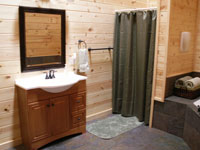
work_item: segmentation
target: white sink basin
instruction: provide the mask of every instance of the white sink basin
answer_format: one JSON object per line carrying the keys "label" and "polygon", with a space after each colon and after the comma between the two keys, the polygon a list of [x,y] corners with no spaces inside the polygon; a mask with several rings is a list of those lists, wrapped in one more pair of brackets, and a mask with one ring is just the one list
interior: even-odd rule
{"label": "white sink basin", "polygon": [[73,85],[82,80],[86,80],[87,78],[87,77],[75,74],[71,72],[67,73],[55,73],[55,77],[57,78],[51,79],[45,79],[45,74],[32,77],[27,78],[23,78],[17,79],[16,80],[15,84],[20,87],[26,90],[29,90],[39,88],[43,89],[45,91],[52,93],[57,93],[62,92],[72,87]]}

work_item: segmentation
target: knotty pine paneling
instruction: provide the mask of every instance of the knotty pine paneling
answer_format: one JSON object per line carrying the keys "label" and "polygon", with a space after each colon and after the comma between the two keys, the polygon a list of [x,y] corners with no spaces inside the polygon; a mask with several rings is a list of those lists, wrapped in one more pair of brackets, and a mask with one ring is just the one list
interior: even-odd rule
{"label": "knotty pine paneling", "polygon": [[112,85],[112,80],[108,81],[100,82],[90,84],[87,88],[87,91],[90,93],[95,93],[102,90],[107,90],[111,89]]}
{"label": "knotty pine paneling", "polygon": [[[156,68],[154,88],[155,89],[153,94],[155,99],[159,101],[164,101],[165,93],[166,78],[194,71],[198,71],[198,50],[198,46],[196,46],[197,51],[196,52],[196,56],[194,56],[195,48],[195,36],[196,28],[197,6],[198,0],[186,1],[188,0],[160,0],[159,3],[160,9],[158,33],[157,51],[156,62],[155,66]],[[180,52],[180,42],[181,32],[191,32],[191,41],[190,45],[191,45],[189,52]],[[152,3],[153,0],[149,0],[149,3]],[[194,64],[194,58],[196,59]],[[198,42],[198,37],[197,40]]]}
{"label": "knotty pine paneling", "polygon": [[[1,48],[6,48],[13,47],[13,46],[17,48],[19,47],[19,36],[16,34],[9,34],[5,33],[7,34],[1,34],[0,39],[0,44],[1,42],[0,47]],[[1,62],[1,58],[0,60]]]}
{"label": "knotty pine paneling", "polygon": [[193,71],[198,72],[200,72],[200,3],[198,0],[198,8],[197,15],[197,19],[196,32],[197,30],[196,35],[196,40],[194,58],[194,62]]}
{"label": "knotty pine paneling", "polygon": [[[196,23],[198,0],[193,0],[189,1],[185,0],[171,0],[171,9],[169,35],[169,41],[168,45],[169,45],[168,51],[167,72],[167,77],[169,77],[187,73],[193,71],[193,66],[194,62],[193,60],[195,45],[196,24]],[[190,47],[189,51],[185,52],[181,52],[180,50],[180,46],[181,32],[191,32],[191,38]]]}
{"label": "knotty pine paneling", "polygon": [[[114,28],[113,24],[103,23],[94,23],[78,22],[67,22],[67,28],[66,33],[76,33],[81,34],[79,33],[85,34],[89,33],[94,34],[94,33],[99,34],[113,34]],[[113,18],[114,20],[114,17]]]}
{"label": "knotty pine paneling", "polygon": [[125,7],[130,6],[134,6],[141,3],[143,4],[146,3],[146,0],[126,0],[128,1],[120,0],[116,0],[118,1],[112,0],[82,0],[80,1],[93,2],[101,3],[110,4],[111,5],[115,3],[116,5],[127,6]]}
{"label": "knotty pine paneling", "polygon": [[11,87],[13,87],[14,83],[14,80],[20,76],[19,74],[12,74],[8,75],[9,74],[5,75],[0,75],[0,81],[1,85],[0,83],[0,89]]}
{"label": "knotty pine paneling", "polygon": [[[13,101],[13,99],[9,100],[0,102],[0,114],[5,114],[13,112],[17,110],[18,110],[17,103],[16,101]],[[10,119],[13,119],[11,116]]]}
{"label": "knotty pine paneling", "polygon": [[6,149],[10,149],[8,148],[12,147],[16,145],[20,145],[22,143],[21,136],[16,138],[12,138],[15,136],[9,136],[5,138],[2,138],[0,141],[0,143],[3,143],[1,144],[0,145],[0,149],[5,150]]}
{"label": "knotty pine paneling", "polygon": [[4,61],[0,62],[0,75],[4,75],[9,74],[7,75],[12,74],[19,74],[20,72],[20,61],[19,60],[17,61]]}
{"label": "knotty pine paneling", "polygon": [[161,101],[165,100],[164,99],[164,94],[166,75],[165,77],[166,71],[166,58],[167,60],[166,54],[168,47],[168,35],[169,17],[169,8],[170,1],[166,0],[162,0],[158,1],[154,0],[149,0],[149,6],[153,6],[158,8],[158,18],[157,16],[158,21],[157,26],[157,34],[156,49],[154,67],[154,79],[153,86],[152,101],[156,100]]}
{"label": "knotty pine paneling", "polygon": [[148,0],[148,7],[157,7],[158,3],[158,0]]}
{"label": "knotty pine paneling", "polygon": [[0,124],[1,128],[3,126],[7,126],[13,124],[19,124],[19,115],[17,111],[16,112],[12,112],[6,113],[1,114],[0,119],[1,120]]}
{"label": "knotty pine paneling", "polygon": [[93,34],[89,33],[90,34],[85,34],[69,33],[66,42],[68,42],[68,45],[76,45],[77,48],[77,45],[79,39],[80,39],[84,40],[87,44],[89,47],[91,44],[95,44],[96,42],[97,40],[98,42],[98,44],[111,45],[112,45],[113,39],[113,33],[108,33],[104,34],[100,33],[99,34],[97,33]]}
{"label": "knotty pine paneling", "polygon": [[[18,15],[18,6],[40,7],[45,8],[49,8],[62,9],[66,10],[66,58],[67,62],[74,52],[77,52],[77,42],[79,39],[84,40],[88,43],[88,47],[97,48],[113,46],[114,18],[114,10],[121,9],[144,7],[148,6],[147,0],[69,0],[53,0],[49,1],[35,0],[2,0],[0,3],[0,54],[1,52],[0,64],[0,121],[4,121],[0,125],[0,149],[4,149],[21,143],[20,127],[18,117],[16,97],[14,87],[14,80],[19,77],[27,77],[43,73],[41,71],[37,72],[23,73],[20,72],[19,38]],[[88,74],[87,87],[88,91],[87,100],[87,116],[88,120],[94,119],[98,116],[102,116],[103,114],[107,114],[111,112],[112,67],[112,52],[104,51],[94,51],[89,54],[90,58],[91,68]],[[40,26],[41,29],[45,27],[37,24],[29,24],[32,28]],[[58,69],[59,72],[64,70],[62,69]],[[73,65],[69,67],[73,70]],[[53,31],[55,27],[52,26]]]}
{"label": "knotty pine paneling", "polygon": [[0,102],[2,102],[8,100],[12,100],[10,99],[14,100],[15,92],[14,87],[10,87],[8,88],[4,88],[0,89],[0,93],[1,97],[0,98]]}
{"label": "knotty pine paneling", "polygon": [[[0,142],[2,139],[5,143],[6,142],[8,141],[4,141],[5,138],[12,137],[13,140],[19,138],[21,136],[20,133],[20,125],[18,124],[11,124],[6,126],[0,127],[0,134],[1,132],[0,137]],[[1,143],[0,146],[1,149],[3,149],[3,143]]]}
{"label": "knotty pine paneling", "polygon": [[[90,101],[87,101],[87,106],[90,107],[90,105],[94,105],[98,103],[102,103],[106,100],[110,100],[110,98],[112,94],[112,90],[110,89],[108,90],[104,90],[98,91],[95,93],[89,94],[87,95],[87,99],[90,99]],[[102,98],[103,96],[103,100]]]}
{"label": "knotty pine paneling", "polygon": [[[197,6],[199,7],[198,16],[198,20],[200,15],[200,3],[196,0],[190,0],[192,1],[184,0],[160,0],[156,2],[158,2],[158,6],[160,13],[159,17],[158,30],[158,40],[156,46],[155,66],[153,89],[152,97],[151,114],[150,126],[152,126],[152,121],[154,104],[154,100],[161,101],[159,102],[164,102],[165,94],[166,78],[194,71],[200,71],[200,52],[198,42],[199,32],[200,34],[199,22],[196,26],[197,11]],[[180,42],[181,32],[191,32],[191,41],[190,45],[191,45],[189,52],[180,52]],[[198,27],[197,36],[197,41],[195,38],[196,27]],[[149,5],[150,7],[154,0],[149,0]],[[196,41],[196,47],[194,46]],[[196,48],[196,53],[195,51]]]}
{"label": "knotty pine paneling", "polygon": [[20,59],[20,53],[19,46],[13,46],[15,45],[7,47],[5,46],[6,47],[1,47],[0,45],[0,51],[1,57],[0,59],[2,62],[14,60],[12,61],[19,61]]}

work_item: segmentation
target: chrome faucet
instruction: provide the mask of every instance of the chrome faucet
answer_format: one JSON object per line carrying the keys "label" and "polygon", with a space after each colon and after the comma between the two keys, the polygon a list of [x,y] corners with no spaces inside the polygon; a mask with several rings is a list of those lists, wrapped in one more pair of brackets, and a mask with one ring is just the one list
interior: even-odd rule
{"label": "chrome faucet", "polygon": [[53,74],[57,71],[53,70],[49,70],[49,72],[46,72],[46,75],[45,79],[51,79],[55,78],[55,74]]}

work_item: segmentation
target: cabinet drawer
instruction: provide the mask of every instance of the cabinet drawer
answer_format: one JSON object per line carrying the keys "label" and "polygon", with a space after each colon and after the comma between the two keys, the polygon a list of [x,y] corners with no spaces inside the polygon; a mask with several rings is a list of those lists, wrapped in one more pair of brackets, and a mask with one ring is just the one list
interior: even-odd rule
{"label": "cabinet drawer", "polygon": [[85,109],[86,105],[86,93],[81,93],[77,94],[74,94],[70,96],[70,101],[72,112],[82,110],[80,109]]}
{"label": "cabinet drawer", "polygon": [[83,110],[81,111],[76,114],[72,114],[72,125],[73,129],[75,127],[81,126],[79,125],[84,125],[86,121],[86,112],[87,111]]}

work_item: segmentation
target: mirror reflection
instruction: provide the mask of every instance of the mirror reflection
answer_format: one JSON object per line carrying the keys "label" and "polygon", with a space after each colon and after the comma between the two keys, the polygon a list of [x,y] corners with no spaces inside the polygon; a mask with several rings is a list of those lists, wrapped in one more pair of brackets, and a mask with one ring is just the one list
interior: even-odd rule
{"label": "mirror reflection", "polygon": [[58,10],[38,8],[27,8],[22,7],[21,9],[20,29],[22,36],[20,36],[21,42],[21,49],[22,71],[30,70],[35,69],[42,69],[54,67],[59,67],[64,66],[65,62],[65,55],[64,57],[65,49],[65,34],[63,34],[63,27],[65,28],[63,17],[63,13],[64,15],[66,13],[61,10]]}

